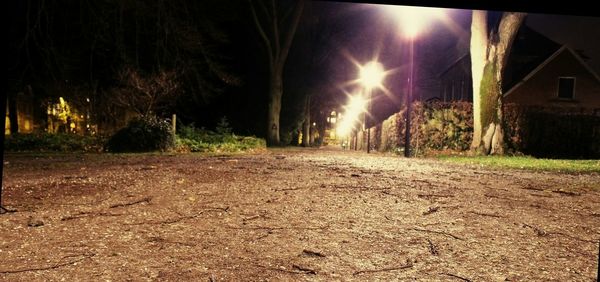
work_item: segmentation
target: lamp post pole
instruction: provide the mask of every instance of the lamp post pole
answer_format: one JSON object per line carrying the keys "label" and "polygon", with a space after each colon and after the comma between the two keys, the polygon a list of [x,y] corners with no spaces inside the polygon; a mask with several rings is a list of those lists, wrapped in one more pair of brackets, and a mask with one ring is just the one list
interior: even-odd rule
{"label": "lamp post pole", "polygon": [[411,135],[410,137],[411,119],[411,108],[413,92],[414,65],[414,39],[413,37],[410,38],[409,57],[410,55],[409,61],[409,72],[408,87],[408,91],[406,97],[406,109],[405,118],[406,122],[405,133],[405,137],[404,156],[408,158],[410,157],[410,143]]}
{"label": "lamp post pole", "polygon": [[371,112],[371,104],[372,90],[369,88],[367,88],[367,112],[365,115],[365,120],[364,122],[367,129],[367,153],[370,153],[370,128],[367,123],[367,113],[369,113]]}

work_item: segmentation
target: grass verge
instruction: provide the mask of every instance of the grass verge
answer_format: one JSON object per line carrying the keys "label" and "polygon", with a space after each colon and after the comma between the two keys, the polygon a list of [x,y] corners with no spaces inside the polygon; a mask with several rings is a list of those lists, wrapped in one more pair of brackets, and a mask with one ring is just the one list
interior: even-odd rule
{"label": "grass verge", "polygon": [[555,159],[539,159],[531,157],[513,156],[438,156],[437,158],[444,161],[454,163],[474,165],[481,165],[494,168],[504,168],[521,169],[539,171],[567,172],[572,173],[600,173],[600,160],[577,160]]}

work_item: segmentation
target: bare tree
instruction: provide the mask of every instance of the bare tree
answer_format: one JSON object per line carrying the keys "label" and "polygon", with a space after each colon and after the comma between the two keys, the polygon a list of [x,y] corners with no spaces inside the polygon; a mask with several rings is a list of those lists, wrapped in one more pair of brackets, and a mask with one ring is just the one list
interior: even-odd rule
{"label": "bare tree", "polygon": [[142,76],[135,69],[127,68],[120,73],[119,78],[123,87],[113,90],[112,98],[115,104],[132,110],[141,115],[147,115],[162,110],[171,105],[179,89],[179,85],[176,72],[172,71],[163,71],[147,76]]}
{"label": "bare tree", "polygon": [[504,154],[504,137],[502,103],[502,90],[503,73],[514,40],[518,31],[524,20],[526,14],[522,13],[507,12],[503,13],[497,25],[489,29],[488,24],[488,11],[473,11],[470,50],[472,63],[474,131],[471,149],[483,154]]}
{"label": "bare tree", "polygon": [[[280,118],[281,104],[283,93],[283,71],[287,58],[304,6],[303,0],[293,2],[272,0],[268,2],[261,0],[254,1],[250,0],[250,6],[254,23],[262,39],[266,49],[268,57],[269,72],[269,92],[267,134],[267,144],[271,146],[274,145],[279,145],[280,141],[279,128],[280,130]],[[289,7],[284,7],[283,3],[287,3]]]}

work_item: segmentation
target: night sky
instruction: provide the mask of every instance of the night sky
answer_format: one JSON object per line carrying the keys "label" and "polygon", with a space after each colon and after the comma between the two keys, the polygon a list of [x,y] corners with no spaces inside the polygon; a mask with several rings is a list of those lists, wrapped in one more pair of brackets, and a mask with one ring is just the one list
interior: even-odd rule
{"label": "night sky", "polygon": [[[314,94],[314,111],[326,111],[340,107],[347,100],[346,95],[356,90],[358,86],[351,83],[359,75],[355,62],[362,64],[376,58],[389,70],[393,70],[386,78],[384,84],[389,93],[376,92],[374,109],[377,119],[382,119],[395,112],[403,102],[408,66],[408,42],[402,35],[402,29],[386,12],[383,5],[325,2],[311,2],[306,7],[285,67],[282,118],[282,129],[293,130],[299,123],[303,97],[308,93]],[[185,66],[200,73],[201,79],[189,79],[185,81],[185,94],[171,110],[180,114],[182,122],[213,128],[221,117],[227,116],[236,133],[263,136],[265,129],[268,73],[266,53],[251,19],[247,1],[232,1],[226,5],[218,1],[199,5],[199,20],[184,18],[174,22],[185,30],[186,20],[202,28],[202,19],[211,24],[209,30],[219,30],[213,34],[200,30],[198,36],[202,35],[203,48],[210,48],[211,57],[195,55],[185,41],[168,41],[160,66]],[[26,1],[18,8],[11,33],[14,40],[9,68],[9,92],[31,83],[40,92],[52,97],[49,84],[66,80],[82,89],[89,88],[90,74],[83,70],[92,69],[89,57],[95,59],[93,78],[101,83],[99,89],[108,90],[115,86],[114,74],[119,66],[135,61],[140,67],[150,70],[157,67],[152,58],[159,56],[147,45],[137,44],[145,38],[128,36],[121,44],[143,50],[133,59],[120,59],[113,45],[118,39],[104,38],[97,43],[91,33],[96,32],[113,32],[109,24],[105,27],[94,21],[93,17],[99,17],[106,12],[101,10],[104,5],[96,5],[87,16],[93,24],[87,29],[73,27],[85,25],[87,17],[63,16],[81,12],[83,7],[71,4],[61,8],[62,1],[51,1],[53,16],[60,19],[61,33],[53,32],[43,26],[38,28],[34,42],[23,26],[25,15],[33,2]],[[436,76],[455,60],[469,51],[470,10],[446,9],[446,21],[433,21],[415,41],[416,96],[426,100],[438,94]],[[582,51],[589,59],[588,63],[600,74],[600,18],[530,14],[525,24],[557,42]],[[65,56],[49,56],[44,45],[50,42],[63,49],[57,51]],[[128,1],[127,14],[136,15],[136,1]],[[213,72],[201,73],[212,66],[208,58],[217,61],[219,65]],[[61,59],[69,68],[54,69]],[[154,17],[148,15],[146,25],[152,26]],[[123,34],[135,34],[130,29]],[[165,36],[165,43],[173,37]],[[169,55],[182,61],[171,60]]]}

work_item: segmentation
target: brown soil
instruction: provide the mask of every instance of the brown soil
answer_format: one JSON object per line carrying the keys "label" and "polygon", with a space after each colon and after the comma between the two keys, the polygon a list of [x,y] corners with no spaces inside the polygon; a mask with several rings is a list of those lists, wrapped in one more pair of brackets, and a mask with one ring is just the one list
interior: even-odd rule
{"label": "brown soil", "polygon": [[229,156],[177,155],[9,155],[5,157],[4,205],[18,212],[0,215],[0,281],[83,280],[237,281],[242,280],[361,280],[492,281],[594,281],[596,276],[600,227],[600,176],[489,169],[479,167],[459,166],[433,160],[413,159],[326,149],[281,149],[258,154]]}

